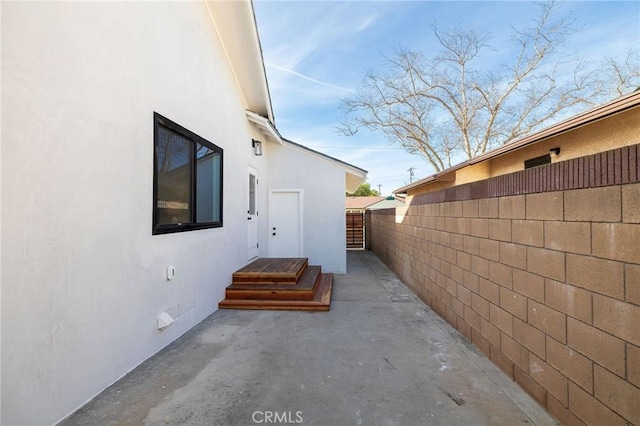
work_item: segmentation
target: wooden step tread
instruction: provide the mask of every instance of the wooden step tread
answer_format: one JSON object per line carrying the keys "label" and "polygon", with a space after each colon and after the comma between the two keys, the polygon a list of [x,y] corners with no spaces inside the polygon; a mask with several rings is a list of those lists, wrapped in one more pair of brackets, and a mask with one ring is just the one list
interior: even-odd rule
{"label": "wooden step tread", "polygon": [[227,299],[283,299],[290,300],[294,299],[311,300],[314,296],[315,291],[321,271],[321,266],[308,266],[298,281],[295,285],[278,283],[274,284],[251,284],[239,283],[231,284],[226,290],[225,295]]}
{"label": "wooden step tread", "polygon": [[333,282],[333,273],[321,273],[318,281],[318,285],[313,299],[309,300],[280,300],[258,299],[248,300],[230,299],[226,299],[219,304],[219,308],[230,309],[263,310],[281,310],[304,311],[329,311],[330,305]]}
{"label": "wooden step tread", "polygon": [[292,285],[296,283],[307,267],[308,263],[308,258],[259,258],[248,265],[233,273],[233,283],[258,284],[271,284],[276,283],[285,284],[287,283]]}

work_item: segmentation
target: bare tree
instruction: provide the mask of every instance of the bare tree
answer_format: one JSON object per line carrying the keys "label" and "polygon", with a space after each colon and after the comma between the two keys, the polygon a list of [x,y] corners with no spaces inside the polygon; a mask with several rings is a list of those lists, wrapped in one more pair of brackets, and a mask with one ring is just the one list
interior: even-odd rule
{"label": "bare tree", "polygon": [[624,58],[618,59],[611,57],[606,57],[603,66],[605,70],[601,83],[603,92],[620,96],[640,89],[640,53],[630,48],[627,52]]}
{"label": "bare tree", "polygon": [[[399,144],[409,152],[422,155],[438,172],[450,166],[452,158],[460,152],[469,159],[485,153],[489,149],[525,135],[578,106],[594,104],[601,100],[606,90],[604,82],[595,71],[588,71],[583,62],[570,62],[555,58],[555,52],[563,43],[571,31],[571,23],[562,17],[555,17],[555,5],[553,1],[540,5],[539,13],[532,26],[513,30],[512,45],[506,47],[514,52],[512,64],[487,66],[481,54],[488,49],[489,35],[470,28],[460,27],[442,30],[434,24],[431,28],[441,47],[439,54],[431,59],[418,52],[400,49],[386,59],[388,66],[384,72],[370,73],[365,77],[362,86],[354,96],[344,99],[342,105],[345,115],[340,128],[344,134],[351,135],[363,127],[373,131],[382,131],[391,142]],[[626,91],[633,66],[630,59],[623,63],[610,59],[608,63],[613,71],[619,71],[619,91]]]}

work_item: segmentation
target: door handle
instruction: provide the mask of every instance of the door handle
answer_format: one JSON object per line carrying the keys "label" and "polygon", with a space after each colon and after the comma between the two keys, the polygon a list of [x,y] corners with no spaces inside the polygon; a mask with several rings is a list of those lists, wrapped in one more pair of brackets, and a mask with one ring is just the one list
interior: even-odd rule
{"label": "door handle", "polygon": [[248,220],[252,220],[252,218],[250,217],[248,217]]}

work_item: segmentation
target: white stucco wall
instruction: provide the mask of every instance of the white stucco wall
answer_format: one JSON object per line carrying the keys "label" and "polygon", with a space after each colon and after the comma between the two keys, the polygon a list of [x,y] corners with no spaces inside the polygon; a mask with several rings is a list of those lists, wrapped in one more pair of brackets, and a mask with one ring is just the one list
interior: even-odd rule
{"label": "white stucco wall", "polygon": [[[247,165],[256,161],[251,153],[250,134],[242,98],[203,2],[64,2],[2,3],[2,390],[2,424],[55,424],[130,370],[216,310],[233,271],[246,263],[246,219]],[[224,228],[152,236],[153,110],[224,148]],[[191,308],[163,332],[156,331],[156,315],[181,303]],[[166,266],[175,265],[177,274],[173,281],[165,280]]]}
{"label": "white stucco wall", "polygon": [[269,162],[268,167],[269,177],[268,184],[269,188],[284,189],[302,188],[304,192],[304,211],[303,256],[309,258],[309,264],[321,265],[324,272],[346,273],[346,224],[344,203],[345,181],[346,177],[345,170],[330,161],[321,159],[298,148],[270,143],[268,147]]}

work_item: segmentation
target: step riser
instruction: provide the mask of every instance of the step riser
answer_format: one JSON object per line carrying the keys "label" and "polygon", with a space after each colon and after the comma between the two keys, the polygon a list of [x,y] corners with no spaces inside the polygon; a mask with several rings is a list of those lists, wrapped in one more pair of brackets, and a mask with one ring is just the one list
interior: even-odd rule
{"label": "step riser", "polygon": [[289,285],[293,286],[297,284],[297,279],[290,279],[286,278],[273,280],[253,278],[245,280],[241,279],[234,278],[231,284],[252,285]]}
{"label": "step riser", "polygon": [[231,290],[227,289],[225,295],[227,299],[238,300],[260,299],[279,300],[310,300],[314,298],[314,293],[312,290],[300,291],[279,291],[257,290]]}
{"label": "step riser", "polygon": [[256,306],[252,305],[240,306],[224,306],[220,305],[220,308],[224,309],[247,310],[260,310],[283,311],[304,311],[327,312],[330,310],[328,305],[326,306],[320,306],[316,307],[312,306],[307,307],[303,306],[274,306]]}
{"label": "step riser", "polygon": [[227,299],[240,300],[260,299],[277,300],[309,300],[313,299],[321,272],[320,266],[308,266],[298,281],[295,286],[283,285],[281,283],[260,285],[252,284],[241,284],[235,283],[228,287],[225,294]]}
{"label": "step riser", "polygon": [[301,305],[273,304],[264,304],[260,305],[252,304],[246,303],[248,304],[221,304],[219,308],[224,309],[247,310],[267,310],[290,311],[329,311],[330,309],[329,305],[307,305],[309,306]]}
{"label": "step riser", "polygon": [[333,283],[333,274],[320,274],[316,291],[313,300],[276,300],[258,299],[248,300],[226,299],[219,304],[219,308],[230,309],[255,310],[276,310],[299,311],[329,311],[330,307],[331,295]]}

